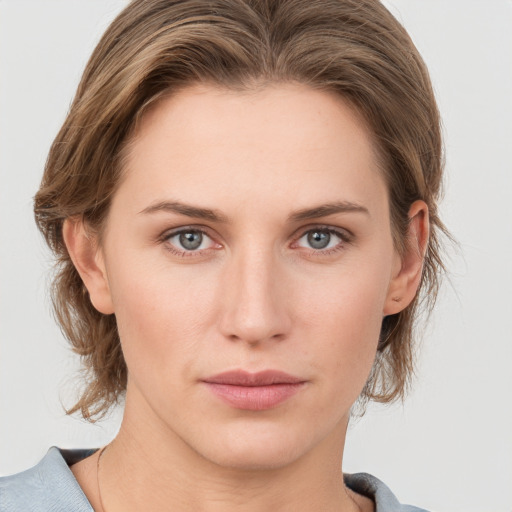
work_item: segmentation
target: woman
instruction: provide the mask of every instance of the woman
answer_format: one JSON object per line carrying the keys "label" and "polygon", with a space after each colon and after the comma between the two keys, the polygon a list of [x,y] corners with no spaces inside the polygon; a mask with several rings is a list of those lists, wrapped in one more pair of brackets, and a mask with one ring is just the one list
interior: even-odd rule
{"label": "woman", "polygon": [[403,396],[412,370],[412,330],[422,296],[433,304],[441,266],[437,236],[444,229],[436,211],[442,168],[439,116],[425,66],[405,31],[381,4],[374,1],[246,0],[135,1],[112,23],[90,59],[69,114],[52,147],[35,205],[36,220],[61,265],[53,288],[57,318],[76,351],[82,356],[90,376],[79,402],[69,410],[94,420],[123,397],[125,414],[118,436],[102,450],[65,452],[52,447],[38,467],[0,482],[0,510],[232,510],[403,510],[388,488],[371,475],[341,475],[344,441],[352,406],[371,400],[390,402]]}

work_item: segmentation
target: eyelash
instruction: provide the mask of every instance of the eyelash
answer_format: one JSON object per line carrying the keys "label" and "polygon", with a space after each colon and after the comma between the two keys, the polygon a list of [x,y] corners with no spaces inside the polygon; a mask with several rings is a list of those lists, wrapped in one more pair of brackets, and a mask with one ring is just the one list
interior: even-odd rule
{"label": "eyelash", "polygon": [[340,241],[333,247],[326,249],[302,248],[305,250],[313,257],[318,256],[320,257],[334,254],[345,249],[347,245],[351,243],[353,239],[353,235],[345,230],[334,228],[330,226],[320,225],[314,225],[316,226],[311,226],[306,229],[301,230],[301,235],[296,238],[295,239],[292,245],[296,245],[304,237],[310,233],[315,232],[325,232],[338,237]]}
{"label": "eyelash", "polygon": [[[313,225],[301,230],[299,236],[295,237],[291,245],[292,247],[296,246],[301,239],[309,233],[317,231],[326,232],[339,238],[340,242],[333,247],[327,249],[301,248],[307,251],[309,255],[315,257],[328,256],[345,249],[346,245],[351,244],[353,240],[353,235],[349,231],[334,228],[330,226],[320,225]],[[198,233],[211,239],[214,244],[220,246],[203,226],[187,226],[173,231],[168,231],[162,234],[159,240],[170,253],[183,258],[198,257],[217,249],[215,247],[199,250],[178,250],[169,240],[181,234],[193,232]]]}
{"label": "eyelash", "polygon": [[[163,243],[165,249],[174,255],[184,258],[197,257],[205,254],[205,252],[209,252],[216,249],[210,248],[199,250],[178,250],[169,240],[181,234],[195,232],[193,233],[198,233],[211,239],[214,244],[214,239],[204,227],[186,226],[185,227],[170,231],[165,232],[160,238],[161,243]],[[217,243],[216,245],[221,245]]]}

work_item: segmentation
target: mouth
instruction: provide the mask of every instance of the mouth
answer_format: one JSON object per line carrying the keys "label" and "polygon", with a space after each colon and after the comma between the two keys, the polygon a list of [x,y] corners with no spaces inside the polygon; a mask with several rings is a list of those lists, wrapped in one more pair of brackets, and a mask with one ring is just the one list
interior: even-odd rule
{"label": "mouth", "polygon": [[223,373],[201,380],[214,395],[225,403],[237,409],[260,411],[273,408],[286,401],[302,389],[308,381],[277,370],[267,370],[256,373],[251,373],[241,370],[236,370]]}

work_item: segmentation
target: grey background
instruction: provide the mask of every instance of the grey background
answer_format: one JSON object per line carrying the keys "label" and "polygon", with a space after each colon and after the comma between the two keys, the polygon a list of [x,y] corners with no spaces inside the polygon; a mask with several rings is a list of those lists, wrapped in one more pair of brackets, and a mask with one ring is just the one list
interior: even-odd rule
{"label": "grey background", "polygon": [[[384,480],[402,500],[441,512],[512,511],[512,201],[512,2],[508,0],[394,0],[387,3],[410,32],[430,68],[444,121],[447,155],[446,196],[441,209],[445,221],[460,243],[460,251],[450,250],[450,281],[445,283],[437,309],[423,336],[416,385],[404,407],[371,407],[366,415],[350,427],[344,464],[346,472],[367,471]],[[86,61],[101,33],[126,2],[121,0],[0,0],[0,475],[19,471],[37,462],[51,445],[66,447],[100,446],[116,434],[120,413],[95,426],[64,415],[60,401],[70,404],[75,392],[74,374],[79,365],[51,318],[47,287],[50,259],[32,220],[31,199],[37,188],[48,148],[63,120]]]}

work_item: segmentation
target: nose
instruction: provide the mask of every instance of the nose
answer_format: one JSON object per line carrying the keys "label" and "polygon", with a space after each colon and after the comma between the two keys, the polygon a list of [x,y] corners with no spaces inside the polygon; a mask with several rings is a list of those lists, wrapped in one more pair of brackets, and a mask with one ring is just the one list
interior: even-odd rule
{"label": "nose", "polygon": [[223,284],[221,288],[221,300],[222,308],[220,322],[220,329],[225,337],[234,341],[243,341],[251,345],[255,345],[270,340],[282,340],[289,334],[291,323],[289,311],[289,297],[287,297],[286,274],[277,261],[277,257],[270,251],[253,251],[249,248],[233,255],[225,269]]}

